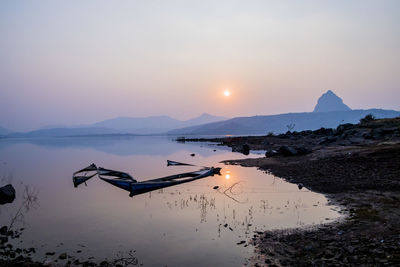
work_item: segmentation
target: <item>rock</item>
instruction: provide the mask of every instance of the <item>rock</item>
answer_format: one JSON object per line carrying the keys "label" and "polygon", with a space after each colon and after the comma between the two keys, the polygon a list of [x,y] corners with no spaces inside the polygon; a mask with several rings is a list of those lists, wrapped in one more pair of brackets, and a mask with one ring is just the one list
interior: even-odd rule
{"label": "rock", "polygon": [[59,259],[61,260],[65,260],[67,258],[67,254],[65,253],[63,253],[59,255]]}
{"label": "rock", "polygon": [[193,157],[196,155],[193,153],[191,154],[189,155]]}
{"label": "rock", "polygon": [[250,148],[248,144],[244,144],[244,146],[243,144],[240,152],[244,154],[245,155],[249,155],[250,151]]}
{"label": "rock", "polygon": [[335,134],[334,133],[333,129],[329,128],[322,128],[324,127],[321,128],[317,130],[313,131],[313,134],[318,135],[323,135],[327,136]]}
{"label": "rock", "polygon": [[392,127],[390,128],[383,128],[381,129],[382,133],[382,134],[386,135],[387,134],[392,134],[396,132],[397,129],[398,131],[398,128],[396,127]]}
{"label": "rock", "polygon": [[305,251],[309,251],[313,250],[313,246],[311,245],[306,245],[304,248]]}
{"label": "rock", "polygon": [[353,138],[349,138],[350,143],[353,144],[360,144],[364,142],[364,139],[363,138],[355,137],[351,137]]}
{"label": "rock", "polygon": [[298,187],[300,191],[303,187],[303,184],[301,183],[300,184],[299,182]]}
{"label": "rock", "polygon": [[14,231],[11,230],[7,231],[7,233],[5,235],[12,237],[14,236]]}
{"label": "rock", "polygon": [[329,137],[323,137],[319,143],[319,145],[323,145],[332,143],[336,141],[338,139],[332,136],[327,136]]}
{"label": "rock", "polygon": [[269,146],[270,144],[270,142],[268,140],[264,139],[263,142],[263,146]]}
{"label": "rock", "polygon": [[20,255],[14,260],[18,261],[22,261],[26,259],[21,255]]}
{"label": "rock", "polygon": [[0,245],[2,245],[8,242],[8,237],[6,236],[0,236]]}
{"label": "rock", "polygon": [[219,188],[219,186],[214,186],[213,189],[215,189],[215,190]]}
{"label": "rock", "polygon": [[246,243],[246,241],[241,241],[237,243],[237,245],[241,245]]}
{"label": "rock", "polygon": [[13,186],[10,184],[7,185],[3,187],[0,187],[0,204],[12,203],[14,200],[16,196],[15,190]]}
{"label": "rock", "polygon": [[266,150],[265,156],[268,157],[272,157],[278,154],[279,153],[275,150]]}
{"label": "rock", "polygon": [[304,146],[297,146],[296,148],[298,156],[299,155],[303,155],[308,154],[312,152],[312,150]]}
{"label": "rock", "polygon": [[244,144],[244,145],[233,146],[232,148],[232,152],[239,152],[245,154],[243,155],[248,155],[250,151],[250,148],[248,144]]}
{"label": "rock", "polygon": [[347,123],[343,124],[340,125],[336,128],[337,134],[341,134],[345,131],[354,127],[354,125],[350,123]]}
{"label": "rock", "polygon": [[365,133],[361,136],[365,139],[373,139],[374,138],[372,134],[370,133]]}
{"label": "rock", "polygon": [[55,255],[55,252],[46,252],[46,254],[44,255],[51,256]]}
{"label": "rock", "polygon": [[8,230],[7,226],[4,226],[0,228],[0,235],[6,235],[8,231]]}
{"label": "rock", "polygon": [[293,148],[294,147],[285,146],[281,146],[278,150],[278,152],[284,156],[294,156],[298,154],[297,149]]}

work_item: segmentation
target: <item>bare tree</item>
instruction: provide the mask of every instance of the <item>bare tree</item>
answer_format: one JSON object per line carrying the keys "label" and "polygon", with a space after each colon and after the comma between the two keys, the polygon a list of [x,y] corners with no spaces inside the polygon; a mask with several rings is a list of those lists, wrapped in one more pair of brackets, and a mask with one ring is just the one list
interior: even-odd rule
{"label": "bare tree", "polygon": [[27,185],[24,187],[23,200],[21,204],[14,215],[12,215],[8,229],[11,230],[15,224],[16,223],[20,223],[23,225],[25,225],[24,215],[32,208],[34,208],[39,205],[37,201],[38,197],[37,198],[38,193],[39,192],[32,187]]}
{"label": "bare tree", "polygon": [[295,124],[292,123],[285,126],[287,127],[289,132],[290,132],[295,128]]}

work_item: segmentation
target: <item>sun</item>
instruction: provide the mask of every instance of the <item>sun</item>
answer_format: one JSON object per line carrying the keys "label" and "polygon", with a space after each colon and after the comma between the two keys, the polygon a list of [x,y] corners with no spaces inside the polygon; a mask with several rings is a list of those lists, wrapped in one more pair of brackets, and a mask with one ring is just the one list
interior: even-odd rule
{"label": "sun", "polygon": [[227,97],[231,95],[229,94],[231,94],[229,90],[225,90],[224,92],[224,96],[226,96]]}

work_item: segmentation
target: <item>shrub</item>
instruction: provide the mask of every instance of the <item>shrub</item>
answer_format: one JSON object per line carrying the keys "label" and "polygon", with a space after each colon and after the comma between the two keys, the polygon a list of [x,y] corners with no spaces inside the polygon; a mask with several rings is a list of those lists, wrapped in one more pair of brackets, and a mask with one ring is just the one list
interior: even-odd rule
{"label": "shrub", "polygon": [[374,114],[367,114],[364,118],[360,119],[360,123],[363,124],[368,123],[375,120],[376,118],[372,115]]}

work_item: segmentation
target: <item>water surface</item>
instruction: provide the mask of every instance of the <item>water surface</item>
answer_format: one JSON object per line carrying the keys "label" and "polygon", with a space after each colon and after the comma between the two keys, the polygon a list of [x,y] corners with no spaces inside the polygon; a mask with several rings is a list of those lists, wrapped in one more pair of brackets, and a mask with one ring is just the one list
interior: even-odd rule
{"label": "water surface", "polygon": [[[4,183],[11,179],[17,190],[17,201],[0,207],[0,225],[8,224],[20,205],[25,185],[37,195],[37,203],[14,225],[20,227],[25,224],[21,239],[12,241],[20,247],[38,247],[35,257],[40,259],[46,252],[53,251],[57,253],[47,261],[55,260],[61,252],[65,252],[83,259],[91,257],[96,261],[115,258],[118,253],[126,253],[132,249],[140,264],[160,266],[241,266],[252,255],[254,248],[247,244],[256,231],[298,227],[332,221],[339,216],[335,207],[326,205],[327,201],[324,196],[305,189],[300,190],[294,185],[254,168],[224,165],[218,162],[222,160],[261,156],[255,154],[245,155],[230,152],[226,148],[195,143],[178,144],[167,137],[126,137],[122,138],[68,138],[25,140],[0,140],[0,176]],[[73,187],[71,176],[73,172],[94,162],[99,166],[127,172],[140,181],[198,169],[186,166],[166,167],[166,159],[206,166],[222,167],[221,176],[208,177],[200,180],[143,194],[130,198],[128,192],[112,186],[95,177],[77,188]],[[237,245],[242,240],[245,244]]]}

